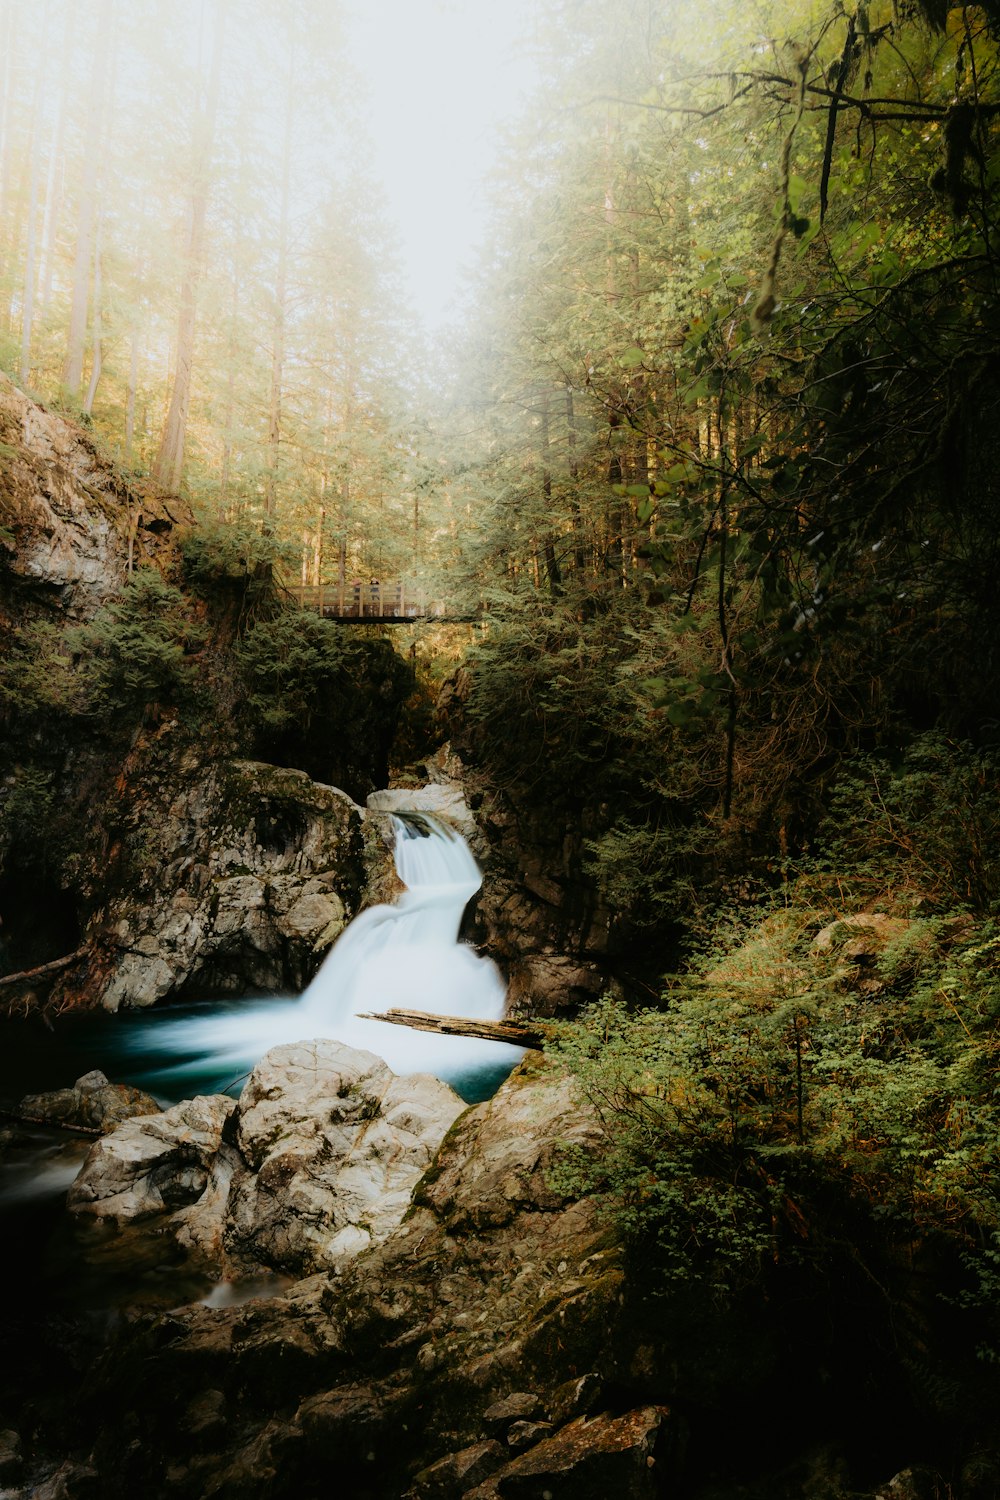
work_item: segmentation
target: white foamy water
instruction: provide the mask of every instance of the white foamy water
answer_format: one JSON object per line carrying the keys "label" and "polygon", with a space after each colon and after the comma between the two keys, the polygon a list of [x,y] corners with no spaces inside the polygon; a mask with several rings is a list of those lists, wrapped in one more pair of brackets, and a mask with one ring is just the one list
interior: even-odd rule
{"label": "white foamy water", "polygon": [[361,1018],[360,1012],[402,1007],[481,1020],[499,1020],[503,1013],[506,986],[494,964],[457,940],[465,905],[480,887],[481,875],[464,839],[430,814],[394,816],[396,869],[407,888],[394,904],[375,907],[360,914],[337,940],[308,989],[298,1001],[250,1002],[226,1013],[171,1020],[169,1013],[143,1037],[143,1048],[172,1053],[180,1060],[170,1071],[176,1079],[204,1072],[206,1060],[235,1077],[273,1046],[297,1040],[332,1038],[382,1056],[396,1073],[431,1072],[465,1091],[476,1074],[495,1074],[497,1081],[522,1056],[522,1049],[507,1044],[441,1036]]}
{"label": "white foamy water", "polygon": [[21,1150],[14,1161],[0,1165],[0,1201],[6,1207],[63,1195],[75,1179],[91,1143],[87,1141],[57,1148],[49,1146],[29,1146]]}

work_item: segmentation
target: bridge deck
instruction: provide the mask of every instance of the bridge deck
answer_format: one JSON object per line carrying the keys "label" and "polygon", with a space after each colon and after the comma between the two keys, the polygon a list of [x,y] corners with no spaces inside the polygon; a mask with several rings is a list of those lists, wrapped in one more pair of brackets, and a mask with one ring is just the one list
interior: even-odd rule
{"label": "bridge deck", "polygon": [[403,624],[426,620],[445,622],[474,622],[479,616],[459,614],[454,607],[439,599],[432,600],[421,590],[401,580],[372,580],[365,582],[356,580],[340,585],[292,585],[290,591],[302,608],[319,613],[325,618],[348,624],[374,623]]}

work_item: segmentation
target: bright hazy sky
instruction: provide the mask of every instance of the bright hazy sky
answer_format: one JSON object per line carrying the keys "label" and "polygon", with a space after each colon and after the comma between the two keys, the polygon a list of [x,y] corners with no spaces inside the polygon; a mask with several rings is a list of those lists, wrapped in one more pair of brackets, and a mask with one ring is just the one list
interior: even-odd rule
{"label": "bright hazy sky", "polygon": [[355,63],[371,91],[370,135],[390,217],[401,241],[404,283],[416,312],[431,333],[442,326],[461,271],[483,239],[490,174],[498,145],[498,132],[519,113],[521,97],[532,88],[534,76],[527,39],[531,29],[531,0],[349,0],[351,41]]}

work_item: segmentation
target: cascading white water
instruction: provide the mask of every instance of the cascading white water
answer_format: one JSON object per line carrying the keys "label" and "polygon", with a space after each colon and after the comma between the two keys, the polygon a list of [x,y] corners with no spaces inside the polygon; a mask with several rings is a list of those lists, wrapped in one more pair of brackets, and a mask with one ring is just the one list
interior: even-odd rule
{"label": "cascading white water", "polygon": [[481,1096],[491,1075],[494,1086],[523,1053],[509,1044],[438,1035],[360,1018],[359,1013],[398,1006],[483,1020],[501,1019],[506,988],[494,964],[457,940],[464,908],[481,884],[481,874],[462,836],[434,817],[423,812],[393,815],[396,869],[406,888],[394,904],[374,907],[360,914],[338,939],[299,1002],[245,1003],[227,1014],[171,1020],[167,1014],[144,1043],[187,1058],[170,1071],[178,1078],[203,1070],[206,1058],[233,1077],[241,1065],[252,1066],[267,1049],[283,1042],[326,1036],[377,1053],[398,1073],[431,1072],[470,1096]]}

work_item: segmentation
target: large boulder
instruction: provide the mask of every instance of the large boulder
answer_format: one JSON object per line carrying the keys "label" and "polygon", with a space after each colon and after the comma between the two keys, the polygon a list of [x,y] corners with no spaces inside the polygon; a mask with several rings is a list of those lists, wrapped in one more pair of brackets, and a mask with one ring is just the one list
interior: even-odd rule
{"label": "large boulder", "polygon": [[186,1207],[200,1199],[208,1186],[228,1118],[236,1108],[236,1102],[223,1096],[201,1096],[181,1103],[164,1112],[127,1121],[112,1134],[95,1143],[67,1197],[69,1210],[121,1224]]}
{"label": "large boulder", "polygon": [[317,1040],[274,1048],[254,1069],[238,1103],[236,1140],[246,1169],[237,1178],[227,1211],[225,1241],[232,1260],[303,1272],[340,1268],[364,1248],[385,1238],[401,1221],[416,1183],[428,1167],[444,1136],[466,1105],[447,1085],[428,1075],[397,1077],[380,1058],[333,1041]]}
{"label": "large boulder", "polygon": [[77,1080],[73,1087],[25,1097],[20,1101],[19,1114],[27,1120],[38,1120],[110,1133],[126,1120],[134,1117],[160,1114],[161,1106],[152,1096],[130,1085],[111,1083],[103,1072],[95,1069]]}
{"label": "large boulder", "polygon": [[406,1214],[414,1189],[465,1103],[446,1085],[429,1076],[397,1077],[380,1058],[333,1041],[315,1040],[273,1048],[253,1071],[238,1103],[223,1096],[199,1097],[154,1116],[130,1121],[94,1146],[69,1194],[68,1205],[72,1213],[121,1225],[157,1218],[156,1233],[165,1231],[219,1274],[251,1276],[263,1267],[283,1272],[338,1271],[364,1249],[385,1239]]}

